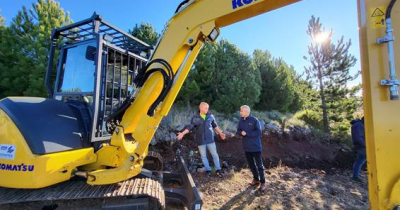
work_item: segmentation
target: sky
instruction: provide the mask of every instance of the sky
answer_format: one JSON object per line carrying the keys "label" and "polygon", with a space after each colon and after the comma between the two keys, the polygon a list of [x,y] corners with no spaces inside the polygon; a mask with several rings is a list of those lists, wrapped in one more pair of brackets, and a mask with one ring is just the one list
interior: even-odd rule
{"label": "sky", "polygon": [[[235,44],[242,50],[251,55],[255,49],[268,50],[275,57],[283,58],[289,65],[293,65],[300,74],[308,63],[303,58],[307,53],[307,47],[312,41],[310,37],[306,34],[308,23],[312,15],[319,17],[322,24],[328,30],[332,29],[334,32],[333,40],[337,41],[342,35],[347,40],[351,39],[352,45],[349,50],[358,60],[355,66],[351,70],[352,75],[360,70],[360,59],[358,25],[357,0],[303,0],[299,2],[240,22],[221,29],[221,34],[219,38],[224,38]],[[64,10],[69,12],[73,21],[78,21],[90,17],[95,11],[99,14],[107,21],[121,29],[127,31],[142,22],[147,22],[152,24],[158,32],[161,32],[167,22],[173,14],[177,6],[182,0],[148,0],[144,1],[132,0],[116,0],[112,1],[100,0],[58,0],[61,6]],[[30,7],[37,0],[0,0],[0,13],[6,20],[8,26],[22,6]],[[358,79],[350,83],[350,87],[361,82],[361,76]],[[226,0],[229,4],[230,0]]]}

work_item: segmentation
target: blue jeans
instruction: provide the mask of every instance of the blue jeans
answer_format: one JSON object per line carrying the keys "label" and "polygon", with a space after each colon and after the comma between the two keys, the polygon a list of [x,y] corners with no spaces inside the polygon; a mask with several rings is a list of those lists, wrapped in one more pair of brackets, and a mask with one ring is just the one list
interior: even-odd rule
{"label": "blue jeans", "polygon": [[356,151],[357,153],[355,162],[353,166],[353,178],[359,178],[360,172],[362,168],[362,167],[366,162],[366,152],[365,148],[361,148],[363,149],[359,149]]}
{"label": "blue jeans", "polygon": [[210,168],[209,162],[207,158],[207,148],[211,154],[213,158],[214,165],[216,170],[221,170],[219,158],[218,156],[215,142],[210,144],[202,145],[198,146],[202,161],[206,169],[206,171],[211,171],[211,166]]}

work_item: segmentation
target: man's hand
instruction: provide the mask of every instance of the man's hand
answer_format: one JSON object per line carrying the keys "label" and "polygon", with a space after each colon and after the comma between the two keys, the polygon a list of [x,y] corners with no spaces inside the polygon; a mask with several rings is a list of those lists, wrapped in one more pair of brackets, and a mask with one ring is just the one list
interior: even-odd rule
{"label": "man's hand", "polygon": [[223,132],[219,127],[216,127],[215,129],[216,131],[219,135],[222,140],[225,140],[226,138],[226,136]]}
{"label": "man's hand", "polygon": [[241,134],[242,136],[246,136],[246,132],[244,131],[242,131]]}
{"label": "man's hand", "polygon": [[177,135],[177,140],[182,140],[182,139],[184,136],[185,135],[190,132],[188,129],[186,129],[182,132],[179,132]]}
{"label": "man's hand", "polygon": [[183,132],[179,132],[181,133],[178,133],[177,138],[177,140],[182,140],[182,138],[183,138],[185,134]]}
{"label": "man's hand", "polygon": [[226,135],[225,134],[221,132],[220,134],[220,138],[223,140],[227,139],[226,138]]}

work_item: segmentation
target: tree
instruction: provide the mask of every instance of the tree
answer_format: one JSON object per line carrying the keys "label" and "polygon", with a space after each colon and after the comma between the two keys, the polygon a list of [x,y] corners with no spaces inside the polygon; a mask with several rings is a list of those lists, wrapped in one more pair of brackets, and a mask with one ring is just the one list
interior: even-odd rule
{"label": "tree", "polygon": [[0,61],[0,71],[3,72],[0,84],[0,88],[5,91],[2,92],[3,96],[16,95],[43,96],[47,96],[47,91],[45,87],[44,81],[48,60],[50,42],[51,30],[68,24],[72,22],[69,17],[69,13],[65,14],[63,10],[58,3],[52,0],[38,0],[38,2],[33,4],[29,11],[25,6],[22,9],[13,20],[9,28],[9,36],[7,36],[7,40],[10,44],[7,46],[8,52],[1,51],[7,54],[8,58]]}
{"label": "tree", "polygon": [[23,95],[23,91],[25,91],[28,86],[28,80],[27,73],[29,68],[21,67],[26,65],[20,65],[22,64],[26,64],[26,60],[23,54],[18,50],[20,49],[16,47],[18,40],[12,33],[11,28],[6,27],[2,24],[0,27],[0,34],[1,32],[0,41],[0,98],[8,96],[16,96]]}
{"label": "tree", "polygon": [[292,74],[291,77],[293,82],[294,92],[294,98],[292,103],[289,108],[290,112],[295,112],[301,110],[312,110],[317,111],[319,105],[318,92],[315,90],[310,82],[303,78],[303,75],[300,75],[296,73],[293,67],[291,67],[292,71],[291,70]]}
{"label": "tree", "polygon": [[290,111],[289,108],[294,101],[295,97],[295,91],[292,79],[292,74],[295,74],[293,69],[292,69],[281,59],[273,59],[270,53],[266,51],[255,50],[253,54],[253,61],[256,67],[260,72],[261,76],[262,84],[260,99],[256,105],[256,109],[265,111],[276,110],[286,112]]}
{"label": "tree", "polygon": [[253,64],[249,55],[239,50],[236,45],[233,44],[226,40],[221,40],[217,46],[215,58],[216,56],[216,69],[210,83],[214,91],[214,105],[217,110],[224,113],[232,113],[240,108],[240,106],[244,104],[251,106],[255,105],[259,100],[261,85],[260,72]]}
{"label": "tree", "polygon": [[[201,101],[205,101],[210,103],[212,108],[223,113],[230,114],[237,110],[241,105],[246,104],[252,107],[259,99],[261,85],[260,74],[253,64],[249,55],[241,51],[233,44],[226,40],[222,40],[214,44],[210,43],[206,43],[199,55],[179,95],[178,100],[182,103],[186,96],[190,96],[190,101],[191,105],[197,105]],[[199,89],[189,88],[194,86],[195,82]]]}
{"label": "tree", "polygon": [[136,24],[134,28],[131,30],[129,30],[129,33],[148,44],[152,45],[156,45],[157,42],[160,36],[161,35],[157,33],[151,23],[141,23],[140,25]]}
{"label": "tree", "polygon": [[0,15],[0,99],[4,97],[4,93],[6,90],[2,84],[4,76],[6,75],[6,68],[5,63],[9,60],[9,56],[10,48],[9,46],[10,42],[8,41],[9,35],[9,29],[6,27],[4,22],[5,22],[4,18]]}
{"label": "tree", "polygon": [[206,42],[198,55],[196,60],[186,80],[181,89],[177,99],[178,103],[183,104],[187,104],[196,106],[203,101],[207,101],[211,103],[214,99],[214,92],[213,87],[209,84],[215,74],[216,68],[216,54],[217,44],[208,43]]}
{"label": "tree", "polygon": [[327,32],[325,30],[322,26],[319,19],[312,16],[309,22],[307,33],[314,41],[316,43],[311,43],[308,47],[308,57],[304,56],[305,59],[310,62],[310,66],[304,68],[309,80],[319,88],[319,94],[321,101],[321,107],[323,114],[324,131],[329,132],[329,119],[328,112],[335,109],[335,103],[336,105],[347,96],[349,89],[345,86],[348,82],[355,79],[358,75],[350,76],[349,69],[354,66],[356,61],[355,57],[348,52],[349,48],[351,45],[351,40],[344,42],[343,36],[338,40],[336,44],[332,43],[333,31]]}

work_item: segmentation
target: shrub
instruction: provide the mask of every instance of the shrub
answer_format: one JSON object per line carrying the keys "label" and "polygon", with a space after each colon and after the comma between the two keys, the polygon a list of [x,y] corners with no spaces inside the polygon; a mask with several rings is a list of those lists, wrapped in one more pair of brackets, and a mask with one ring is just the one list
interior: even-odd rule
{"label": "shrub", "polygon": [[323,129],[323,122],[321,114],[315,111],[311,110],[304,110],[299,112],[298,111],[295,115],[295,118],[299,119],[305,122],[311,126],[317,129]]}

